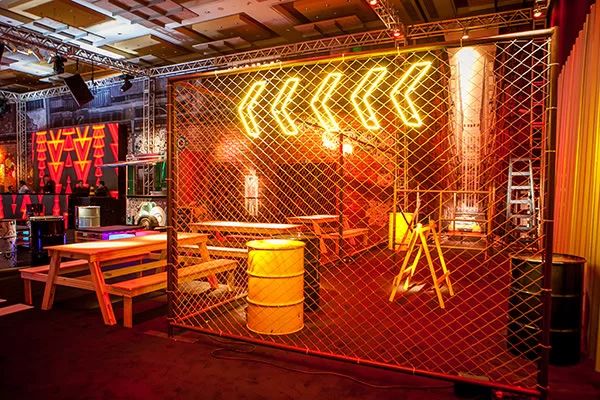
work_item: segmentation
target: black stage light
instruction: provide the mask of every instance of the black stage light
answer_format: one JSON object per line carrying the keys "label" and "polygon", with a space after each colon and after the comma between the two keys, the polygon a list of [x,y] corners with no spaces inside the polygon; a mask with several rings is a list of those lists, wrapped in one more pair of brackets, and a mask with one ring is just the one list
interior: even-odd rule
{"label": "black stage light", "polygon": [[57,74],[61,74],[65,72],[64,63],[67,59],[57,54],[53,59],[53,64],[54,62],[53,69],[56,75]]}
{"label": "black stage light", "polygon": [[131,81],[133,78],[131,75],[124,75],[123,78],[124,78],[124,82],[120,89],[122,91],[120,92],[125,92],[129,90],[133,85]]}

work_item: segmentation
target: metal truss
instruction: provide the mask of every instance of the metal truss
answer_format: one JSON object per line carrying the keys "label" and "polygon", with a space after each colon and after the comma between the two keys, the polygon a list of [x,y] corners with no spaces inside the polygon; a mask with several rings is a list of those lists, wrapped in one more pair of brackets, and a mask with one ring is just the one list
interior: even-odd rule
{"label": "metal truss", "polygon": [[[70,94],[70,90],[65,86],[58,86],[50,88],[19,94],[15,94],[20,101],[30,101],[66,95]],[[122,84],[123,78],[119,75],[96,80],[92,84],[91,80],[86,82],[87,86],[92,90],[104,87],[112,86],[118,84]],[[132,80],[133,82],[145,79],[144,77],[139,77]]]}
{"label": "metal truss", "polygon": [[0,97],[5,99],[9,101],[10,102],[15,102],[15,103],[19,101],[19,96],[21,96],[17,93],[6,91],[4,91],[0,90]]}
{"label": "metal truss", "polygon": [[143,124],[142,147],[141,146],[142,153],[150,153],[154,152],[154,135],[155,107],[154,109],[155,101],[155,78],[144,78],[143,83]]}
{"label": "metal truss", "polygon": [[4,41],[32,46],[36,48],[41,48],[72,58],[88,63],[91,63],[122,71],[134,75],[145,75],[147,70],[129,62],[116,59],[90,51],[84,49],[71,43],[66,43],[52,37],[21,27],[16,27],[0,22],[0,36]]}
{"label": "metal truss", "polygon": [[[150,68],[150,76],[171,76],[189,73],[208,71],[225,67],[239,66],[250,63],[282,60],[290,58],[349,49],[354,46],[379,46],[397,44],[399,39],[394,37],[388,29],[339,36],[244,52],[161,67]],[[531,8],[522,9],[491,14],[412,25],[404,27],[405,40],[414,40],[429,37],[433,37],[467,29],[476,29],[494,27],[519,26],[532,23]]]}
{"label": "metal truss", "polygon": [[440,21],[411,25],[407,26],[405,32],[407,39],[412,40],[438,36],[454,32],[461,32],[465,30],[473,30],[492,27],[499,28],[513,26],[523,25],[532,23],[531,8],[522,9],[470,17]]}
{"label": "metal truss", "polygon": [[387,0],[378,0],[377,4],[372,7],[375,12],[386,27],[386,28],[390,30],[401,29],[403,25],[400,21],[397,14],[396,10],[389,4]]}
{"label": "metal truss", "polygon": [[16,159],[16,171],[17,179],[27,180],[28,164],[27,166],[28,156],[22,156],[28,154],[28,146],[26,126],[26,102],[22,101],[18,101],[16,104],[16,120],[17,152],[19,156]]}
{"label": "metal truss", "polygon": [[392,43],[395,42],[387,30],[373,31],[355,34],[338,36],[261,49],[226,55],[167,66],[153,68],[149,71],[151,76],[170,76],[194,72],[198,72],[232,66],[242,66],[246,63],[276,61],[288,58],[335,50],[347,49],[353,46],[368,46]]}
{"label": "metal truss", "polygon": [[[238,66],[260,62],[271,62],[311,55],[343,51],[356,46],[368,47],[375,46],[398,45],[398,39],[393,37],[388,29],[338,36],[243,52],[148,69],[143,74],[152,77],[166,77]],[[531,8],[516,10],[484,15],[404,26],[404,40],[414,40],[442,35],[467,29],[471,30],[490,27],[498,27],[521,26],[532,23]],[[28,101],[68,94],[69,90],[65,86],[47,89],[16,95],[19,100]],[[96,81],[98,86],[107,86],[121,82],[119,76]],[[0,24],[0,33],[3,33],[4,25]],[[119,60],[109,59],[116,62]]]}

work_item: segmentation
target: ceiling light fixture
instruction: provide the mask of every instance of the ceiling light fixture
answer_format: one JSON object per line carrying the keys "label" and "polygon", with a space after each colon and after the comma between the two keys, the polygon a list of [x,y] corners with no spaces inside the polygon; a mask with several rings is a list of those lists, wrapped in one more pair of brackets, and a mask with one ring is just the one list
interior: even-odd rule
{"label": "ceiling light fixture", "polygon": [[133,85],[131,81],[134,78],[130,75],[125,75],[123,76],[124,82],[122,86],[121,85],[120,91],[124,93],[125,92],[129,90]]}

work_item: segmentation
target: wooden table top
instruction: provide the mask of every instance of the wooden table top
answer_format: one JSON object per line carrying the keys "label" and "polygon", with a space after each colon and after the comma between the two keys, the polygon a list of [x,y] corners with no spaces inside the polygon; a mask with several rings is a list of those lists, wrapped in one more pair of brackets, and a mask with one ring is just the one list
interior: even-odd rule
{"label": "wooden table top", "polygon": [[339,215],[334,215],[319,214],[315,215],[311,215],[299,216],[287,217],[288,221],[292,223],[297,223],[320,222],[335,222],[339,220]]}
{"label": "wooden table top", "polygon": [[[165,249],[167,242],[167,233],[160,233],[138,237],[112,240],[85,242],[45,247],[48,251],[53,252],[68,253],[69,255],[92,256],[98,256],[111,253],[120,252],[125,253],[131,251],[146,252]],[[207,239],[207,235],[200,233],[193,233],[181,232],[177,235],[179,244],[191,243]]]}
{"label": "wooden table top", "polygon": [[241,222],[233,221],[207,221],[192,224],[197,230],[237,233],[271,234],[295,232],[303,228],[301,225],[293,224],[267,223]]}

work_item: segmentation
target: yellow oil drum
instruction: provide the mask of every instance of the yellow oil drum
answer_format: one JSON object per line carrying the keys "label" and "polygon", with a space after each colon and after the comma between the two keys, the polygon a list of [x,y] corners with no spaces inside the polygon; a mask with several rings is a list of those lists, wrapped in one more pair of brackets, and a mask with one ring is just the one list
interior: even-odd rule
{"label": "yellow oil drum", "polygon": [[[389,213],[389,230],[388,249],[393,250],[405,250],[408,244],[409,238],[409,234],[407,233],[408,227],[413,218],[413,213],[406,213],[399,212],[395,213]],[[395,236],[394,233],[394,228],[395,230]]]}
{"label": "yellow oil drum", "polygon": [[303,329],[304,277],[304,243],[300,241],[283,239],[252,240],[246,244],[249,250],[248,261],[248,293],[247,326],[249,330],[261,334],[280,335],[293,333]]}

